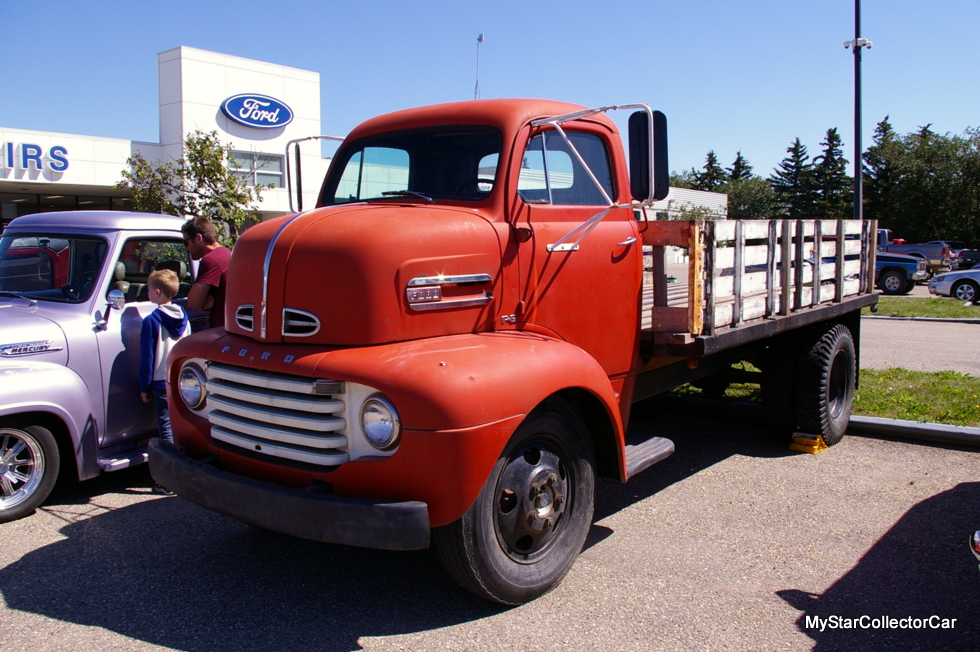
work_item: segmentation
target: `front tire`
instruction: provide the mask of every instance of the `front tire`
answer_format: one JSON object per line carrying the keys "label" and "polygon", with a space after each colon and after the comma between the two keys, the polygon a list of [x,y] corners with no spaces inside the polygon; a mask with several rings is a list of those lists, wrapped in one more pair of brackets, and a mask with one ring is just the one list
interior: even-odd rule
{"label": "front tire", "polygon": [[32,425],[21,428],[0,426],[0,523],[16,520],[32,513],[48,496],[53,488],[59,472],[59,458],[57,444],[49,429]]}
{"label": "front tire", "polygon": [[593,446],[584,424],[567,403],[559,400],[550,400],[531,413],[512,436],[474,503],[457,521],[433,531],[433,538],[445,568],[460,585],[482,598],[508,605],[519,605],[534,599],[554,588],[568,572],[583,547],[592,519],[594,503],[595,467]]}
{"label": "front tire", "polygon": [[885,295],[895,295],[902,294],[907,291],[911,290],[912,286],[898,271],[887,271],[881,277],[879,281],[879,285]]}
{"label": "front tire", "polygon": [[976,302],[980,294],[980,287],[975,283],[969,280],[958,281],[953,287],[951,291],[953,296],[958,300],[971,303]]}
{"label": "front tire", "polygon": [[846,432],[853,403],[856,384],[856,357],[854,341],[849,329],[840,323],[826,331],[810,347],[800,361],[797,371],[796,398],[796,412],[801,432],[821,435],[828,446],[839,443]]}

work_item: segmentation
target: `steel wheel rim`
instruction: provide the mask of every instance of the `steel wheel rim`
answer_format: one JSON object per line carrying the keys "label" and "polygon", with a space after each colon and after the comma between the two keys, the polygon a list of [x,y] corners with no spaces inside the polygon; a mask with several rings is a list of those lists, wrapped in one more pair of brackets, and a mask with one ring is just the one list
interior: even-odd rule
{"label": "steel wheel rim", "polygon": [[10,509],[27,500],[34,492],[43,479],[45,464],[44,454],[39,442],[22,431],[11,429],[0,429],[0,509]]}
{"label": "steel wheel rim", "polygon": [[842,360],[845,356],[844,351],[838,351],[835,355],[832,364],[828,386],[828,404],[830,416],[835,421],[839,419],[844,411],[849,382],[847,373],[848,367],[846,360]]}
{"label": "steel wheel rim", "polygon": [[893,291],[898,291],[900,288],[900,283],[901,279],[894,275],[889,275],[885,280],[884,284],[886,289]]}
{"label": "steel wheel rim", "polygon": [[497,484],[494,496],[494,524],[498,542],[506,555],[515,561],[528,564],[535,563],[550,553],[561,539],[568,522],[568,511],[573,502],[575,481],[573,469],[564,463],[556,447],[540,441],[523,445],[510,456]]}

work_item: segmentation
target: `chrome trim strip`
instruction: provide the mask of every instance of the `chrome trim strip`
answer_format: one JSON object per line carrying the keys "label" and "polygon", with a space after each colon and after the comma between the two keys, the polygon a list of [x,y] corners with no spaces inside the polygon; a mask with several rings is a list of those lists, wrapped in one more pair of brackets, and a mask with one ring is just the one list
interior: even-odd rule
{"label": "chrome trim strip", "polygon": [[263,265],[263,270],[262,293],[260,311],[260,338],[265,340],[267,331],[268,282],[272,255],[277,241],[284,230],[294,221],[307,213],[303,212],[294,215],[283,223],[275,233],[268,246]]}
{"label": "chrome trim strip", "polygon": [[416,287],[438,285],[470,283],[490,283],[493,279],[490,274],[482,273],[470,274],[448,276],[417,277],[410,280],[407,285],[409,287]]}

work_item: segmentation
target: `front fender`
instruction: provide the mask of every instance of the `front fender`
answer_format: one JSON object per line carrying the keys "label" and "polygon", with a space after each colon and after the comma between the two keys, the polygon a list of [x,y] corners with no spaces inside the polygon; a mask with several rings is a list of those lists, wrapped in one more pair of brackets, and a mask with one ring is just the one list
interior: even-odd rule
{"label": "front fender", "polygon": [[19,361],[0,365],[0,419],[26,413],[44,413],[54,416],[63,423],[71,440],[79,476],[83,480],[97,475],[99,471],[97,446],[98,442],[96,418],[93,412],[88,388],[82,379],[72,370],[62,365],[45,362]]}

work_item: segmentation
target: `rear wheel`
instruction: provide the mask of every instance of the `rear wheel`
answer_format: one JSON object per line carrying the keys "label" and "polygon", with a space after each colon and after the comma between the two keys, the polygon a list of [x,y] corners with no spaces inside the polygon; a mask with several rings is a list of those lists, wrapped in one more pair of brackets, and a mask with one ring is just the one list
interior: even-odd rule
{"label": "rear wheel", "polygon": [[511,438],[474,503],[458,521],[433,531],[433,537],[443,563],[450,575],[466,589],[485,599],[510,605],[528,602],[554,588],[568,572],[581,550],[591,524],[594,502],[594,451],[584,424],[565,401],[551,400],[532,412]]}
{"label": "rear wheel", "polygon": [[963,280],[956,283],[951,290],[953,296],[959,300],[966,302],[976,302],[980,296],[980,287],[972,281],[968,280]]}
{"label": "rear wheel", "polygon": [[57,443],[49,430],[40,426],[31,425],[21,428],[0,426],[0,523],[19,519],[33,512],[47,497],[53,488],[59,472],[59,460]]}
{"label": "rear wheel", "polygon": [[856,384],[856,358],[854,342],[849,329],[841,324],[837,324],[822,334],[806,351],[800,360],[797,375],[795,403],[799,429],[804,433],[821,435],[827,445],[834,445],[842,439],[848,426]]}

